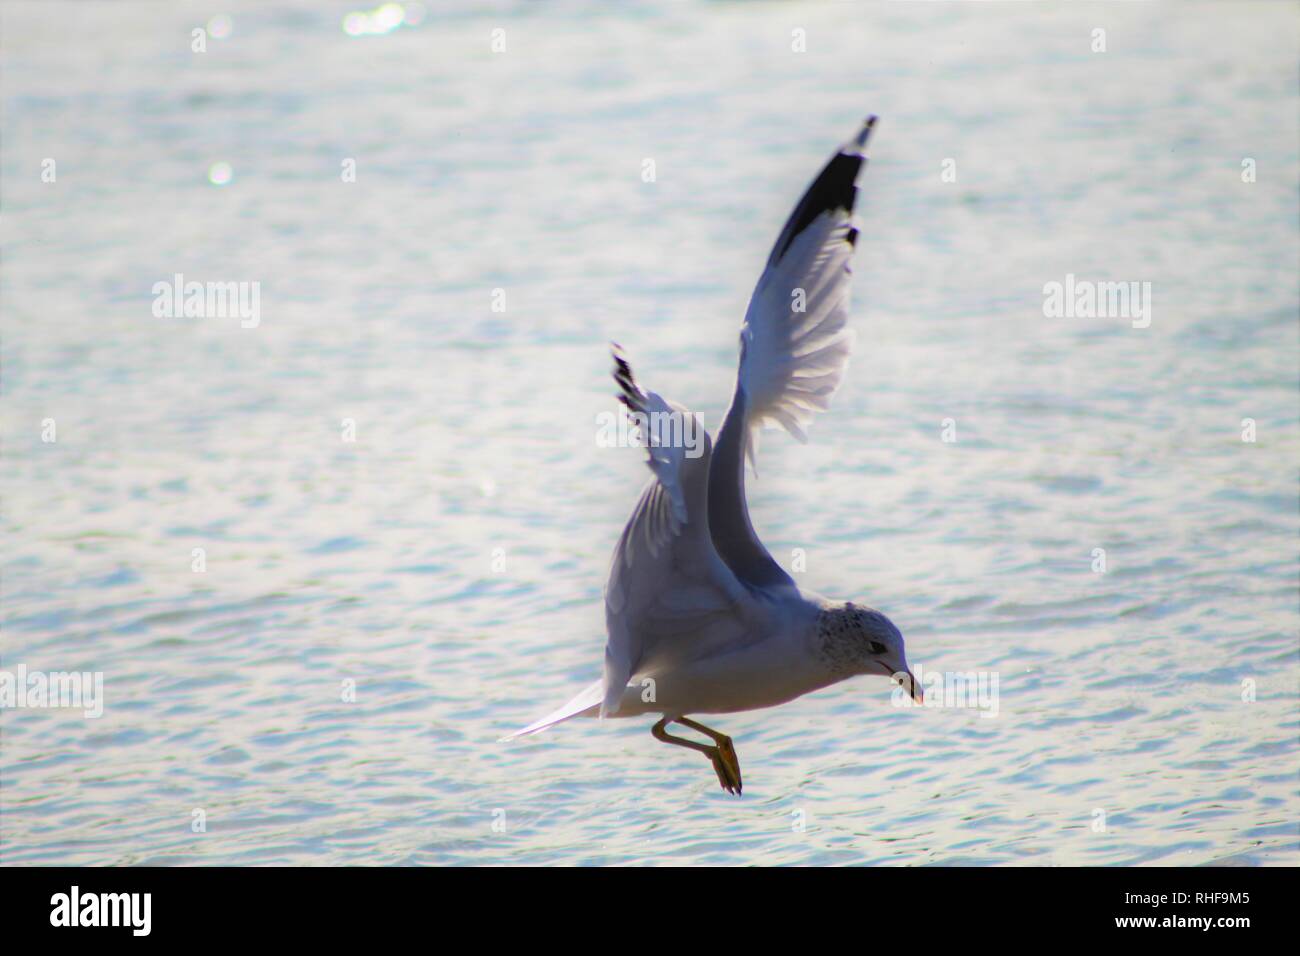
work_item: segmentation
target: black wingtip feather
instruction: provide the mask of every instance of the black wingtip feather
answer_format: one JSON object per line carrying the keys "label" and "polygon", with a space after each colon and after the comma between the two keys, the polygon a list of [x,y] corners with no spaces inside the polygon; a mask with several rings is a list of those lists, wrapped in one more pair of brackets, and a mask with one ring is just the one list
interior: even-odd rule
{"label": "black wingtip feather", "polygon": [[636,382],[630,365],[623,356],[621,347],[616,343],[611,343],[611,352],[615,365],[613,377],[621,392],[614,397],[629,409],[635,412],[643,411],[644,396]]}
{"label": "black wingtip feather", "polygon": [[864,149],[870,137],[872,131],[878,119],[876,115],[873,114],[866,117],[862,127],[854,141],[859,150]]}
{"label": "black wingtip feather", "polygon": [[[857,197],[856,179],[867,160],[863,152],[877,119],[875,115],[867,117],[857,136],[833,156],[806,191],[783,228],[769,258],[769,265],[778,261],[802,231],[826,211],[842,209],[851,214]],[[850,244],[856,239],[856,230],[850,230]]]}

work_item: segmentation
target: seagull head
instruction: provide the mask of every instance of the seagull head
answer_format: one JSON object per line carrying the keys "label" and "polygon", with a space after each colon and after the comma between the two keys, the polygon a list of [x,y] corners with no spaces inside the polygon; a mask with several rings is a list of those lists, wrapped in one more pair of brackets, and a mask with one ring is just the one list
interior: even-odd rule
{"label": "seagull head", "polygon": [[919,704],[923,699],[923,691],[907,665],[903,635],[888,617],[876,609],[847,602],[843,605],[828,607],[822,612],[819,628],[824,653],[836,669],[856,674],[885,676],[897,681]]}

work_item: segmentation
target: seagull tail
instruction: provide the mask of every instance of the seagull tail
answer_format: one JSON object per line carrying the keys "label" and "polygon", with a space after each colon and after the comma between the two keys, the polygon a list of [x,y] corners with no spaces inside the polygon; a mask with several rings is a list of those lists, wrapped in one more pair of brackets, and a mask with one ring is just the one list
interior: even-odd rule
{"label": "seagull tail", "polygon": [[565,704],[556,710],[525,727],[500,739],[504,741],[537,733],[559,723],[589,711],[597,712],[603,697],[603,679],[596,681],[587,687]]}

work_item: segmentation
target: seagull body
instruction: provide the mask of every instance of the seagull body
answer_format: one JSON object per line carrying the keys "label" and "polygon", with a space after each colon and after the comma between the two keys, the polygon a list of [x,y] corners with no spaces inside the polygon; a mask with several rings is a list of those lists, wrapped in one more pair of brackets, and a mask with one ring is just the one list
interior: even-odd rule
{"label": "seagull body", "polygon": [[[896,678],[919,700],[919,689],[907,666],[902,635],[882,612],[850,602],[835,602],[798,587],[763,546],[750,523],[745,494],[745,460],[755,461],[758,430],[765,424],[779,424],[802,442],[812,414],[825,409],[842,378],[853,340],[847,325],[850,260],[858,230],[851,224],[858,177],[875,117],[869,117],[855,137],[838,150],[804,194],[782,230],[751,299],[741,331],[740,362],[733,399],[715,443],[707,435],[688,452],[680,438],[693,421],[687,408],[641,388],[617,345],[613,378],[647,448],[651,476],[616,546],[605,594],[607,640],[603,675],[560,708],[510,736],[526,736],[576,716],[628,717],[661,714],[651,731],[658,740],[700,751],[711,760],[723,788],[739,795],[743,782],[731,739],[687,716],[770,708],[856,675],[873,674]],[[666,733],[667,724],[678,723],[713,739],[712,746]]]}

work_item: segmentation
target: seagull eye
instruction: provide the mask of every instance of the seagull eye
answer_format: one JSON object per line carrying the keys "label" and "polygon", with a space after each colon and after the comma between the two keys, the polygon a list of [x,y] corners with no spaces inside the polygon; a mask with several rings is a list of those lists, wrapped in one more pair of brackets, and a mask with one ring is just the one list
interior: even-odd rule
{"label": "seagull eye", "polygon": [[871,641],[869,645],[870,652],[874,655],[883,655],[887,649],[883,643],[876,641]]}

